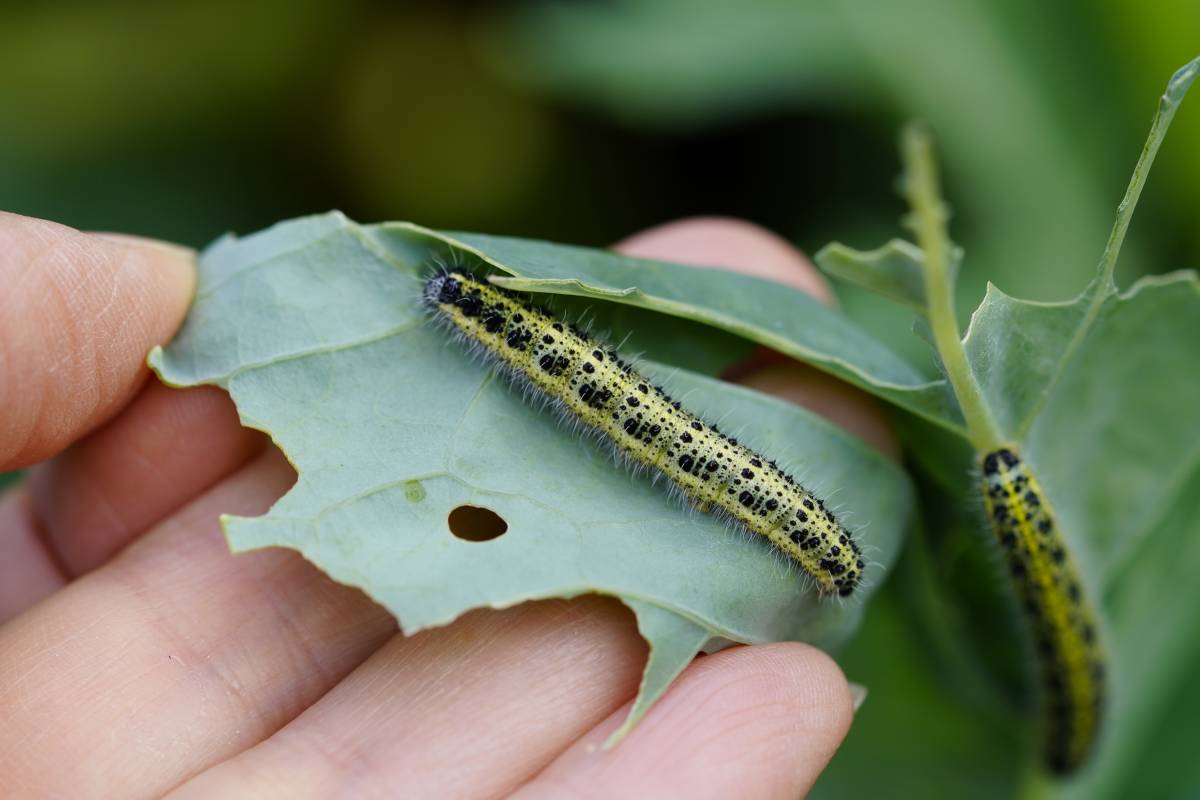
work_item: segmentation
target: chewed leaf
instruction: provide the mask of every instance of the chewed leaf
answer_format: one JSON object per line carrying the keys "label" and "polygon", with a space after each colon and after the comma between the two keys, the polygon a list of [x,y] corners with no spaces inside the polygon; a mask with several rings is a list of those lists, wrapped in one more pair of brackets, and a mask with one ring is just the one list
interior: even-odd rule
{"label": "chewed leaf", "polygon": [[[298,483],[262,518],[224,520],[232,548],[293,547],[337,580],[359,587],[395,614],[407,633],[449,622],[472,608],[509,606],[528,600],[603,592],[631,605],[653,652],[633,716],[640,715],[707,641],[715,639],[748,642],[800,639],[831,648],[850,635],[885,567],[895,559],[914,499],[904,471],[852,436],[797,406],[666,365],[640,365],[690,406],[771,455],[840,508],[849,527],[860,528],[871,559],[861,600],[825,602],[805,586],[797,571],[761,543],[674,503],[662,490],[617,468],[606,451],[570,432],[468,356],[426,317],[419,295],[435,259],[477,259],[423,233],[393,247],[338,214],[286,222],[247,239],[221,241],[201,256],[198,299],[175,342],[150,357],[153,368],[171,385],[217,384],[229,390],[245,423],[267,431],[297,469]],[[505,521],[506,532],[485,542],[460,538],[451,531],[450,513],[464,505],[488,509]]]}
{"label": "chewed leaf", "polygon": [[637,700],[621,727],[611,735],[608,744],[614,744],[629,732],[695,656],[712,638],[711,633],[705,628],[670,610],[639,600],[626,597],[624,601],[635,613],[639,630],[650,645],[650,651]]}

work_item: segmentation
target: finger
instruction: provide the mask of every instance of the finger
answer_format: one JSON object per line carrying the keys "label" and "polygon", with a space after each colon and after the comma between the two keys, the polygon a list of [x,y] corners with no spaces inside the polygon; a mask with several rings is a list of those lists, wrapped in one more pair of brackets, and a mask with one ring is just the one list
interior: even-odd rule
{"label": "finger", "polygon": [[787,359],[771,364],[764,364],[741,374],[736,379],[737,383],[789,401],[802,406],[831,421],[867,442],[895,462],[901,461],[901,448],[885,417],[874,400],[863,392],[828,374],[802,363]]}
{"label": "finger", "polygon": [[569,748],[514,796],[528,800],[544,797],[601,798],[639,796],[661,798],[796,798],[807,793],[847,733],[853,714],[850,690],[839,668],[828,656],[807,645],[785,643],[731,649],[695,661],[666,695],[619,745],[606,751],[603,744],[623,721],[628,708],[620,709]]}
{"label": "finger", "polygon": [[0,350],[0,472],[46,459],[114,414],[131,397],[147,373],[144,360],[151,347],[170,338],[184,316],[194,284],[193,253],[160,243],[83,234],[65,226],[0,212]]}
{"label": "finger", "polygon": [[376,794],[418,797],[500,797],[528,779],[573,741],[624,702],[636,689],[645,651],[630,613],[612,600],[586,599],[525,604],[510,610],[474,612],[447,628],[393,640],[300,717],[265,742],[197,778],[176,793],[175,798],[227,796],[309,798]]}
{"label": "finger", "polygon": [[293,551],[275,549],[234,556],[228,550],[216,520],[220,513],[260,514],[292,483],[295,474],[277,452],[269,450],[98,569],[72,583],[0,628],[0,697],[4,698],[4,724],[0,726],[0,795],[155,797],[193,774],[256,743],[319,698],[393,633],[395,621],[358,591],[331,582]]}
{"label": "finger", "polygon": [[39,537],[34,523],[29,496],[25,486],[19,486],[0,495],[0,625],[61,586],[65,580],[58,566],[50,556]]}
{"label": "finger", "polygon": [[225,393],[207,386],[178,392],[153,381],[114,419],[45,464],[35,467],[25,486],[0,503],[0,623],[25,610],[72,579],[100,565],[133,539],[261,451],[265,439],[260,433],[240,427],[233,404]]}
{"label": "finger", "polygon": [[696,266],[722,268],[793,286],[825,303],[833,303],[833,294],[828,284],[807,259],[784,239],[764,228],[742,220],[723,217],[694,217],[667,223],[636,234],[620,242],[615,249],[623,254],[640,258],[664,260]]}
{"label": "finger", "polygon": [[34,469],[30,479],[33,512],[44,539],[69,580],[99,566],[137,535],[144,532],[246,462],[266,444],[263,434],[240,426],[235,406],[225,392],[208,386],[179,391],[151,381],[119,416],[51,461]]}
{"label": "finger", "polygon": [[[563,626],[557,622],[545,631],[535,616],[532,624],[505,628],[515,638],[503,641],[484,637],[487,649],[460,652],[458,625],[421,635],[417,640],[395,639],[310,710],[263,743],[192,781],[178,796],[217,796],[237,790],[249,796],[325,796],[352,784],[359,791],[399,791],[409,795],[484,796],[502,794],[580,734],[585,719],[598,719],[634,693],[643,660],[628,654],[645,652],[634,628],[604,626],[580,632],[596,655],[583,657],[555,638]],[[796,269],[803,259],[781,252],[776,241],[768,237],[757,251],[743,226],[736,228],[737,244],[724,252],[769,265],[775,270]],[[504,616],[482,611],[471,617],[500,623]],[[569,716],[563,716],[561,697],[571,698]],[[720,242],[721,236],[706,230],[708,245]],[[767,253],[774,262],[757,258],[757,252]],[[466,638],[477,642],[479,635],[471,632]],[[616,662],[604,657],[619,654]]]}
{"label": "finger", "polygon": [[[763,228],[738,220],[723,218],[693,218],[666,224],[635,235],[620,244],[617,249],[628,255],[725,268],[795,287],[826,303],[834,301],[828,284],[807,259],[784,240]],[[820,371],[763,348],[744,363],[727,371],[726,378],[801,405],[829,419],[877,448],[894,460],[901,458],[899,444],[874,400],[862,392]]]}
{"label": "finger", "polygon": [[[140,778],[155,792],[215,759],[224,758],[255,742],[334,682],[342,667],[370,646],[356,635],[373,626],[346,624],[368,614],[332,610],[320,601],[339,587],[313,592],[314,574],[303,578],[274,560],[290,554],[261,553],[230,560],[209,522],[187,521],[194,509],[228,510],[230,499],[221,495],[245,476],[240,472],[154,533],[140,541],[108,565],[71,586],[0,631],[0,680],[19,675],[23,716],[18,714],[0,734],[23,744],[44,729],[70,731],[45,748],[45,764],[67,764],[51,776],[65,787],[94,773],[112,782],[115,794],[127,794]],[[137,586],[135,611],[146,619],[117,631],[119,644],[105,638],[117,624],[94,625],[82,636],[70,624],[94,608],[116,607],[111,619],[122,622],[122,597],[95,595],[95,587],[113,583],[112,576],[123,576],[118,586]],[[199,670],[190,650],[186,672],[192,692],[173,684],[159,685],[162,655],[185,644],[197,653],[213,652]],[[124,741],[143,751],[158,741],[178,742],[169,752],[140,762],[130,776],[113,774],[122,759],[115,744]],[[92,675],[87,696],[104,698],[101,708],[88,708],[86,720],[75,720],[83,695],[71,685],[46,686],[64,674],[74,681],[79,675]],[[41,707],[65,719],[47,729],[31,724],[32,709]],[[282,483],[251,492],[259,505],[282,489]],[[262,621],[243,612],[257,602],[269,610]],[[43,690],[26,698],[30,675],[47,676],[33,684]],[[270,586],[266,601],[248,587]],[[10,743],[0,746],[0,756],[21,751]],[[315,656],[327,657],[335,667],[313,665]],[[53,658],[56,670],[46,669],[41,657]],[[350,643],[338,642],[332,630],[345,633]],[[480,753],[474,764],[483,770],[486,759]],[[0,768],[0,775],[21,774]],[[205,540],[212,553],[200,549]]]}

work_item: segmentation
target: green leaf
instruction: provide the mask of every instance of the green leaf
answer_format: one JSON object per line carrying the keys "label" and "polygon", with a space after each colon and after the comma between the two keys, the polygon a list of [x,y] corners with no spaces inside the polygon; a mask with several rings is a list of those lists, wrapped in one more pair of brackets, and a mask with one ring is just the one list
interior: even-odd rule
{"label": "green leaf", "polygon": [[[974,314],[964,342],[972,379],[1003,432],[1027,457],[1058,513],[1063,529],[1083,561],[1110,625],[1114,703],[1094,766],[1060,789],[1073,797],[1123,797],[1142,786],[1143,760],[1151,755],[1146,741],[1181,694],[1188,694],[1200,653],[1191,645],[1200,635],[1194,608],[1200,607],[1200,585],[1186,576],[1199,560],[1200,518],[1193,510],[1200,487],[1200,415],[1196,412],[1200,389],[1200,281],[1193,272],[1144,279],[1122,294],[1097,281],[1072,302],[1040,303],[1012,298],[992,286]],[[904,715],[927,715],[928,697],[918,692],[915,678],[903,698],[886,695],[879,687],[894,683],[896,663],[876,666],[850,658],[851,677],[872,686],[872,697],[894,721]],[[846,753],[823,783],[852,796],[864,765],[892,751],[881,739],[856,744],[853,734]],[[966,475],[959,452],[932,443],[919,427],[908,439],[919,451],[917,460],[946,487],[957,473],[960,486]],[[1000,781],[1012,768],[1011,760],[996,758],[992,779],[965,770],[961,755],[926,765],[945,781]],[[945,746],[937,729],[953,723],[946,721],[936,726],[911,726],[907,735],[923,749]],[[923,792],[916,769],[908,795],[901,790],[908,783],[897,777],[896,796],[948,796]],[[985,746],[1021,749],[1020,741],[1001,739]],[[962,637],[979,621],[972,619],[956,623]],[[1003,630],[1009,622],[1001,617],[994,624]]]}
{"label": "green leaf", "polygon": [[[930,381],[925,374],[843,316],[799,290],[744,274],[626,257],[609,252],[573,246],[475,234],[448,234],[443,241],[465,247],[513,277],[493,276],[494,282],[509,289],[582,297],[629,305],[698,322],[771,348],[812,365],[952,431],[962,429],[957,407],[943,381]],[[412,226],[388,225],[373,232],[391,248],[421,232]]]}
{"label": "green leaf", "polygon": [[[1115,669],[1110,735],[1093,768],[1063,794],[1070,798],[1181,797],[1193,795],[1200,775],[1188,745],[1195,741],[1197,698],[1194,678],[1200,668],[1200,617],[1196,613],[1200,598],[1194,570],[1200,561],[1200,463],[1193,459],[1189,471],[1173,482],[1172,491],[1158,494],[1160,505],[1143,509],[1154,518],[1139,532],[1137,547],[1126,552],[1117,565],[1119,571],[1105,576],[1106,603]],[[1178,430],[1179,435],[1196,441],[1197,425],[1192,421]]]}
{"label": "green leaf", "polygon": [[1196,423],[1195,398],[1200,396],[1200,374],[1189,368],[1200,347],[1200,301],[1196,274],[1184,272],[1141,280],[1126,294],[1109,293],[1092,323],[1085,317],[1094,287],[1069,304],[1039,304],[1011,299],[993,288],[975,314],[966,342],[973,371],[991,408],[1045,478],[1070,487],[1059,514],[1079,517],[1087,525],[1092,546],[1111,554],[1098,564],[1106,573],[1157,512],[1165,495],[1173,492],[1199,454],[1196,439],[1186,434]]}
{"label": "green leaf", "polygon": [[1200,354],[1200,281],[1191,272],[1140,281],[1127,294],[1107,298],[1094,325],[1064,368],[1028,432],[1028,453],[1058,507],[1066,532],[1076,534],[1103,594],[1114,664],[1113,708],[1107,736],[1094,768],[1075,791],[1078,797],[1127,796],[1120,788],[1138,786],[1147,731],[1155,721],[1149,710],[1169,709],[1175,693],[1191,691],[1181,676],[1197,661],[1190,644],[1200,633],[1193,609],[1200,605],[1200,588],[1189,576],[1199,556],[1200,518],[1194,511],[1200,468],[1200,422],[1195,400],[1200,394],[1200,375],[1194,367]]}
{"label": "green leaf", "polygon": [[1014,441],[1024,436],[1071,353],[1064,352],[1085,321],[1094,294],[1104,289],[1097,281],[1075,300],[1061,303],[1042,303],[1011,298],[989,282],[985,298],[974,313],[963,341],[973,379],[986,399],[995,420],[1003,434]]}
{"label": "green leaf", "polygon": [[[1181,720],[1169,711],[1189,686],[1200,652],[1195,646],[1200,588],[1188,576],[1200,554],[1200,517],[1195,513],[1200,474],[1200,419],[1195,402],[1200,395],[1200,279],[1190,271],[1143,279],[1122,295],[1110,279],[1133,208],[1172,115],[1200,67],[1200,58],[1178,71],[1168,86],[1101,261],[1098,276],[1080,296],[1067,303],[1037,303],[1015,299],[991,286],[975,314],[961,348],[948,299],[950,284],[941,268],[947,260],[944,219],[928,138],[918,130],[906,136],[907,189],[926,257],[925,276],[934,339],[967,413],[971,440],[983,452],[1005,441],[1016,445],[1040,480],[1106,619],[1111,697],[1100,745],[1089,766],[1066,782],[1044,784],[1035,776],[1025,788],[1074,797],[1120,797],[1143,792],[1147,738],[1164,729],[1178,736]],[[1163,795],[1190,791],[1187,770],[1169,769],[1154,775]],[[873,268],[866,253],[848,253],[859,275]],[[937,732],[917,726],[911,734],[932,746]],[[961,765],[954,759],[939,770],[943,783]],[[853,677],[871,683],[876,676],[868,672]],[[998,618],[993,626],[999,636],[1005,627]],[[995,780],[1006,774],[997,762]]]}
{"label": "green leaf", "polygon": [[[859,286],[912,308],[924,315],[926,293],[924,275],[924,256],[919,248],[905,240],[893,239],[881,247],[869,252],[858,251],[836,242],[823,248],[814,256],[818,266],[828,274]],[[954,272],[961,258],[961,250],[957,250],[955,259]]]}
{"label": "green leaf", "polygon": [[[485,366],[475,363],[426,318],[419,295],[433,262],[512,268],[494,252],[486,263],[451,239],[413,226],[360,227],[338,214],[289,221],[245,239],[222,239],[201,256],[198,297],[177,339],[149,359],[162,379],[175,386],[214,384],[229,389],[245,424],[267,431],[297,469],[299,481],[263,518],[223,520],[232,548],[293,547],[340,582],[360,587],[396,615],[407,633],[447,623],[473,607],[507,607],[531,599],[601,593],[619,597],[633,609],[652,653],[632,722],[709,641],[761,642],[795,638],[834,648],[852,634],[871,591],[847,604],[820,600],[785,562],[766,547],[702,514],[680,510],[662,490],[615,467],[609,454],[536,410]],[[867,582],[877,584],[896,554],[914,501],[906,475],[860,440],[799,407],[665,364],[643,365],[699,413],[712,416],[748,443],[763,445],[814,491],[834,492],[851,526],[861,526],[874,561]],[[506,521],[508,532],[484,543],[456,538],[448,528],[447,515],[462,504],[487,507]],[[534,262],[546,254],[544,246],[505,240],[505,258]]]}

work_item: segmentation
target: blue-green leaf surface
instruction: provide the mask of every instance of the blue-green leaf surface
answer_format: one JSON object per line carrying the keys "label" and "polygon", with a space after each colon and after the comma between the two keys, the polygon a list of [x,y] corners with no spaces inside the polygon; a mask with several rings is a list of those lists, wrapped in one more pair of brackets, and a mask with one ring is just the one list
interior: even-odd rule
{"label": "blue-green leaf surface", "polygon": [[[1200,565],[1200,518],[1191,512],[1200,471],[1200,280],[1194,272],[1181,272],[1143,279],[1123,294],[1097,280],[1071,302],[1040,303],[1016,299],[991,286],[974,314],[964,341],[971,374],[1000,429],[1032,465],[1085,569],[1085,575],[1108,620],[1113,699],[1100,747],[1090,766],[1069,782],[1053,785],[1053,791],[1076,798],[1122,797],[1136,791],[1143,777],[1138,762],[1153,753],[1147,744],[1181,694],[1188,691],[1199,654],[1191,643],[1200,638],[1200,584],[1182,577]],[[1032,741],[980,736],[975,746],[993,749],[997,782],[1012,771],[1012,757]],[[874,691],[871,699],[890,717],[928,713],[904,699]],[[848,252],[847,258],[862,258],[856,269],[866,275],[879,264],[874,254]],[[826,785],[854,785],[854,771],[834,769]],[[956,785],[942,756],[928,750],[948,785]],[[937,735],[918,726],[911,731],[933,749]],[[869,665],[855,676],[871,685],[879,682]],[[979,623],[977,619],[960,619],[960,636]],[[1003,732],[1009,720],[1000,715],[987,724]],[[919,796],[939,796],[918,780]],[[1003,635],[1004,621],[996,620],[998,635]]]}
{"label": "blue-green leaf surface", "polygon": [[[486,366],[474,362],[426,317],[419,300],[423,281],[436,261],[519,273],[546,256],[545,246],[505,240],[503,252],[490,252],[481,239],[469,250],[453,239],[414,226],[392,225],[366,230],[336,213],[288,222],[245,239],[222,239],[202,255],[197,301],[176,340],[150,357],[156,372],[171,385],[215,384],[229,390],[245,424],[268,431],[299,473],[296,485],[262,518],[224,520],[232,548],[294,547],[337,580],[360,587],[395,614],[407,632],[447,623],[473,607],[507,607],[531,599],[601,593],[619,597],[633,609],[652,651],[634,716],[641,713],[706,642],[798,639],[833,648],[846,639],[858,623],[871,589],[847,603],[819,599],[787,563],[762,544],[703,515],[682,509],[659,488],[616,467],[609,453],[535,409]],[[905,473],[859,440],[799,407],[670,365],[643,364],[696,411],[717,418],[752,446],[760,445],[814,490],[832,494],[851,527],[860,527],[872,559],[866,582],[877,585],[896,554],[914,501]],[[486,543],[459,539],[448,530],[447,515],[462,504],[487,507],[506,520],[508,532]]]}

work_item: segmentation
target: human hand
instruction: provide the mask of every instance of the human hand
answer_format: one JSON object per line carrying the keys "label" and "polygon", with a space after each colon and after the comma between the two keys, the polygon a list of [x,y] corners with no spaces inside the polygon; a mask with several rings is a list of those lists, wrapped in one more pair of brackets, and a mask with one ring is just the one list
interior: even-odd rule
{"label": "human hand", "polygon": [[[405,637],[390,616],[355,589],[334,583],[292,551],[276,549],[232,556],[218,527],[218,514],[262,514],[296,479],[286,461],[260,434],[241,428],[227,395],[213,388],[171,390],[148,378],[143,359],[152,345],[168,340],[185,313],[195,281],[191,253],[155,243],[81,233],[46,222],[0,213],[0,471],[38,463],[0,504],[0,797],[322,797],[361,796],[794,797],[807,791],[845,735],[852,715],[849,689],[838,667],[821,652],[796,642],[733,648],[697,660],[618,748],[598,747],[621,721],[636,691],[646,651],[630,613],[612,599],[530,602],[506,611],[474,611],[449,626]],[[828,297],[828,289],[806,260],[780,239],[749,225],[725,220],[690,220],[645,232],[620,246],[634,255],[736,267]],[[738,381],[812,406],[890,453],[896,445],[870,402],[848,387],[789,360],[758,359],[741,372]]]}

